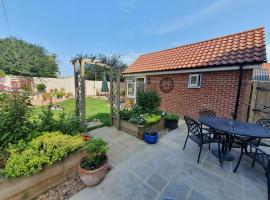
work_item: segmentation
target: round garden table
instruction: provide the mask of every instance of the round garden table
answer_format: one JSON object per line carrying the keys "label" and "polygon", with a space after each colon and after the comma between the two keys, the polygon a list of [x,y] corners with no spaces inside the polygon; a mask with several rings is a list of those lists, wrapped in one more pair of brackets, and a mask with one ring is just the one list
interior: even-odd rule
{"label": "round garden table", "polygon": [[[249,138],[249,140],[260,138],[270,138],[270,129],[258,125],[237,120],[228,119],[216,117],[200,117],[199,120],[202,124],[216,130],[216,134],[221,134],[231,136],[237,136]],[[226,152],[225,151],[224,160],[230,161],[235,160],[233,156]],[[218,150],[212,150],[213,154],[218,157]]]}

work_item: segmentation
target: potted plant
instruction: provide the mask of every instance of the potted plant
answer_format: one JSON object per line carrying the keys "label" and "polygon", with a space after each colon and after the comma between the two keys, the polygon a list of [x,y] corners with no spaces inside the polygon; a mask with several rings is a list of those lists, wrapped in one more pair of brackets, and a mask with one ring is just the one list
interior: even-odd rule
{"label": "potted plant", "polygon": [[145,132],[144,137],[145,142],[150,143],[148,144],[153,144],[157,143],[158,139],[158,133],[155,131],[149,130],[151,131]]}
{"label": "potted plant", "polygon": [[165,123],[166,127],[172,130],[176,129],[178,127],[179,115],[170,113],[166,115],[165,118]]}
{"label": "potted plant", "polygon": [[104,178],[106,174],[108,167],[108,159],[106,155],[106,153],[108,150],[107,143],[103,140],[101,138],[97,138],[91,137],[90,139],[86,141],[83,148],[86,152],[86,154],[82,159],[80,163],[78,168],[79,170],[79,175],[83,183],[88,186],[92,186],[96,185],[101,182]]}

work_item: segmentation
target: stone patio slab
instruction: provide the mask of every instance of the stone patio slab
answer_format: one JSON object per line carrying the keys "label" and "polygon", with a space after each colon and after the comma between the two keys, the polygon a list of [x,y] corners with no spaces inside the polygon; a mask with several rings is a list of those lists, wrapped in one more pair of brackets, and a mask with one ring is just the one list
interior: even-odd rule
{"label": "stone patio slab", "polygon": [[142,141],[113,127],[104,127],[90,132],[95,136],[104,138],[109,144],[110,148],[108,156],[113,168],[107,175],[101,184],[93,188],[87,188],[70,198],[73,200],[88,199],[115,200],[127,200],[131,199],[142,200],[170,200],[254,200],[267,200],[266,180],[263,169],[258,165],[252,168],[250,159],[243,157],[243,161],[239,167],[237,174],[232,172],[239,155],[239,150],[233,150],[232,153],[237,159],[232,162],[224,162],[223,168],[220,168],[218,160],[208,149],[208,144],[203,147],[200,163],[196,163],[199,151],[198,145],[189,140],[186,147],[185,151],[182,150],[186,134],[186,128],[181,120],[180,125],[176,130],[170,132],[159,140],[157,144],[153,145],[149,145]]}

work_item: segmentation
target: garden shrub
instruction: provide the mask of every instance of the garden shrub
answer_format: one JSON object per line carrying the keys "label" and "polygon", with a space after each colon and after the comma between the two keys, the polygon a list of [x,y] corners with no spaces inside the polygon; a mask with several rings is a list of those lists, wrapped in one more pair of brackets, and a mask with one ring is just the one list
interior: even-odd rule
{"label": "garden shrub", "polygon": [[63,113],[60,114],[60,119],[55,121],[55,129],[63,133],[72,135],[83,132],[84,130],[84,128],[80,120],[77,115],[73,114],[67,114],[63,112]]}
{"label": "garden shrub", "polygon": [[61,160],[69,154],[75,151],[81,147],[84,143],[80,135],[72,136],[63,134],[59,132],[53,132],[51,133],[45,133],[41,136],[37,137],[28,143],[21,141],[16,145],[10,145],[9,150],[10,156],[7,162],[5,167],[4,172],[7,177],[29,176],[38,172],[42,170],[45,165],[51,165],[57,161]]}
{"label": "garden shrub", "polygon": [[142,115],[136,115],[132,116],[129,120],[129,122],[137,125],[144,125],[146,121],[145,120],[144,116]]}
{"label": "garden shrub", "polygon": [[4,71],[0,69],[0,78],[4,78],[6,75]]}
{"label": "garden shrub", "polygon": [[46,87],[47,86],[43,83],[39,83],[38,85],[37,83],[36,89],[39,91],[37,92],[41,92],[45,91]]}
{"label": "garden shrub", "polygon": [[106,142],[100,138],[92,138],[86,142],[85,143],[83,149],[89,154],[85,157],[84,157],[80,164],[82,168],[86,169],[87,170],[92,170],[96,169],[104,164],[107,160],[106,153],[108,150],[109,149]]}
{"label": "garden shrub", "polygon": [[42,94],[42,97],[44,101],[50,100],[52,97],[51,93],[46,92]]}
{"label": "garden shrub", "polygon": [[52,131],[56,130],[57,125],[55,124],[57,123],[53,116],[52,107],[52,103],[51,101],[46,109],[45,107],[39,115],[40,123],[38,130],[39,128],[39,131]]}
{"label": "garden shrub", "polygon": [[157,122],[160,121],[161,117],[160,115],[151,114],[147,114],[144,116],[146,124],[152,124]]}
{"label": "garden shrub", "polygon": [[134,114],[132,110],[130,109],[128,109],[124,108],[120,110],[119,114],[121,119],[125,120],[129,120],[133,115]]}
{"label": "garden shrub", "polygon": [[31,132],[31,123],[29,119],[31,114],[32,109],[29,95],[28,91],[20,90],[14,87],[12,92],[4,92],[0,94],[0,114],[1,112],[0,119],[0,149],[6,147],[9,143],[16,144],[19,140],[28,138],[28,133]]}
{"label": "garden shrub", "polygon": [[166,120],[174,121],[178,121],[179,119],[179,115],[170,113],[168,113],[165,117]]}
{"label": "garden shrub", "polygon": [[37,131],[41,132],[46,131],[50,131],[48,132],[55,131],[59,131],[65,134],[69,134],[72,135],[83,132],[84,128],[80,120],[75,113],[73,114],[67,114],[63,111],[60,115],[58,120],[54,118],[52,110],[52,103],[51,101],[47,108],[43,109],[41,113],[39,115],[39,121]]}
{"label": "garden shrub", "polygon": [[137,105],[141,107],[143,111],[147,112],[151,112],[151,110],[153,110],[158,109],[158,108],[160,105],[161,99],[157,92],[155,91],[141,91],[137,93],[136,101]]}

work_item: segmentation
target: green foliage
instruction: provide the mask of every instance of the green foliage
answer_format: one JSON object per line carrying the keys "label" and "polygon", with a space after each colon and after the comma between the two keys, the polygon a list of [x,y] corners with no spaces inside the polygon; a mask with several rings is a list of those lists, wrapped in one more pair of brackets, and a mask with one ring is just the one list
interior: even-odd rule
{"label": "green foliage", "polygon": [[134,112],[130,109],[129,109],[124,108],[120,110],[119,114],[121,119],[125,120],[129,120],[134,114]]}
{"label": "green foliage", "polygon": [[160,115],[151,114],[147,114],[144,116],[146,124],[152,124],[157,122],[160,121],[161,117]]}
{"label": "green foliage", "polygon": [[40,92],[41,92],[45,91],[46,87],[47,86],[43,83],[39,83],[38,85],[37,83],[36,89]]}
{"label": "green foliage", "polygon": [[75,136],[65,135],[59,132],[55,132],[51,133],[46,133],[34,139],[30,142],[26,143],[22,141],[17,145],[10,146],[9,149],[10,156],[6,164],[4,171],[5,175],[9,177],[25,176],[29,176],[36,173],[41,171],[45,165],[51,165],[57,161],[61,160],[69,154],[79,149],[83,145],[83,141],[80,135]]}
{"label": "green foliage", "polygon": [[137,125],[143,125],[147,122],[146,121],[143,115],[136,115],[132,116],[129,120],[129,122]]}
{"label": "green foliage", "polygon": [[158,134],[156,133],[158,132],[151,130],[147,133],[151,136],[154,136]]}
{"label": "green foliage", "polygon": [[46,131],[50,131],[48,132],[55,131],[60,131],[63,133],[73,135],[77,133],[81,133],[84,129],[80,120],[75,114],[70,114],[72,113],[67,114],[64,112],[60,113],[58,119],[55,119],[52,110],[52,103],[51,101],[47,108],[44,108],[38,117],[40,121],[39,121],[37,130],[41,132]]}
{"label": "green foliage", "polygon": [[55,98],[63,98],[65,94],[66,93],[59,91],[57,91],[52,94],[55,96],[57,97]]}
{"label": "green foliage", "polygon": [[45,107],[39,115],[40,122],[41,122],[39,126],[40,126],[39,129],[41,131],[52,131],[56,129],[55,126],[56,128],[56,121],[53,116],[52,107],[52,102],[50,102],[47,108]]}
{"label": "green foliage", "polygon": [[137,93],[136,100],[137,105],[141,107],[143,111],[147,112],[151,112],[153,110],[158,109],[158,108],[160,105],[161,98],[160,97],[156,91],[141,91]]}
{"label": "green foliage", "polygon": [[0,78],[4,78],[6,75],[4,71],[0,69]]}
{"label": "green foliage", "polygon": [[[25,41],[14,38],[7,38],[5,39],[0,39],[0,50],[1,54],[0,59],[0,69],[4,71],[7,74],[21,75],[26,76],[49,77],[56,77],[58,70],[58,65],[56,61],[56,54],[50,54],[41,46],[25,42]],[[13,42],[16,47],[16,52],[17,56],[15,58]]]}
{"label": "green foliage", "polygon": [[59,120],[56,120],[55,122],[56,126],[56,130],[61,131],[63,133],[67,134],[72,135],[83,132],[84,130],[84,128],[79,118],[74,114],[67,114],[64,112],[60,114]]}
{"label": "green foliage", "polygon": [[91,139],[86,142],[85,143],[83,148],[88,154],[81,162],[81,167],[85,169],[90,170],[96,169],[102,165],[107,160],[106,153],[108,151],[108,147],[106,142],[100,138],[89,138]]}
{"label": "green foliage", "polygon": [[179,119],[179,115],[170,113],[168,113],[165,117],[166,120],[174,121],[178,121]]}
{"label": "green foliage", "polygon": [[31,105],[29,96],[27,91],[19,91],[15,90],[10,93],[1,93],[0,96],[0,149],[7,146],[9,143],[16,144],[19,140],[28,138],[28,133],[31,132],[31,124],[29,120],[31,112]]}

